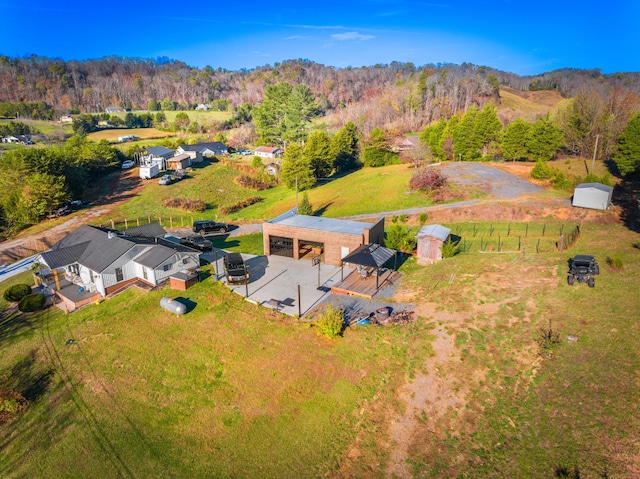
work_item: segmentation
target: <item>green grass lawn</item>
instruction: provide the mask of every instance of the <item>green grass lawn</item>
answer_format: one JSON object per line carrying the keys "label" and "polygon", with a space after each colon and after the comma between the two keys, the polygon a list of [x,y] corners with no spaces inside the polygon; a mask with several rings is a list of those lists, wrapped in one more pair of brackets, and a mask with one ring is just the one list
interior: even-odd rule
{"label": "green grass lawn", "polygon": [[249,234],[232,237],[220,238],[212,237],[212,243],[213,247],[221,249],[255,255],[264,255],[263,233],[256,233],[254,234]]}
{"label": "green grass lawn", "polygon": [[[393,446],[388,439],[389,425],[404,410],[398,388],[422,375],[432,374],[432,398],[443,406],[427,415],[429,404],[415,411],[415,428],[407,440],[408,464],[414,477],[556,477],[564,469],[579,468],[580,477],[631,477],[637,466],[637,432],[640,428],[640,390],[637,386],[640,299],[628,287],[640,284],[639,235],[619,226],[584,225],[578,243],[568,252],[497,254],[469,252],[424,268],[410,258],[403,264],[397,293],[417,306],[421,319],[400,327],[363,327],[347,330],[343,338],[332,342],[317,336],[313,327],[246,302],[210,278],[182,293],[165,289],[147,293],[134,289],[66,316],[55,309],[33,315],[3,315],[0,331],[2,385],[30,399],[26,412],[0,427],[0,476],[5,477],[278,477],[382,477]],[[566,259],[577,253],[595,254],[602,268],[594,287],[566,285]],[[183,296],[194,308],[179,318],[158,307],[162,296]],[[541,351],[538,341],[542,329],[552,327],[559,339]],[[605,260],[615,254],[623,261],[623,270],[613,270]],[[435,337],[448,338],[451,350],[433,349]],[[259,245],[261,235],[251,235],[243,246]],[[496,232],[508,229],[508,223],[493,223]],[[578,336],[578,342],[567,342],[569,333]],[[466,234],[474,224],[457,228]]]}
{"label": "green grass lawn", "polygon": [[8,119],[0,119],[0,124],[5,123],[12,121],[18,121],[26,124],[35,129],[39,132],[45,134],[50,134],[58,131],[62,131],[68,134],[72,134],[73,132],[70,124],[62,124],[56,121],[34,120],[22,119],[18,120]]}
{"label": "green grass lawn", "polygon": [[[114,214],[119,220],[152,217],[187,218],[194,216],[189,212],[164,208],[161,203],[163,198],[171,197],[201,199],[207,203],[207,211],[195,214],[198,218],[228,221],[267,220],[296,206],[295,192],[283,186],[279,186],[262,191],[255,191],[236,185],[232,180],[241,173],[228,166],[215,163],[208,166],[195,169],[187,180],[168,186],[160,186],[151,180],[142,193],[118,209]],[[317,186],[308,192],[310,201],[316,212],[323,216],[338,217],[387,211],[432,205],[431,198],[421,193],[410,191],[407,186],[413,172],[406,164],[377,168],[365,168]],[[232,205],[246,198],[260,196],[262,201],[227,216],[218,215],[218,207]]]}

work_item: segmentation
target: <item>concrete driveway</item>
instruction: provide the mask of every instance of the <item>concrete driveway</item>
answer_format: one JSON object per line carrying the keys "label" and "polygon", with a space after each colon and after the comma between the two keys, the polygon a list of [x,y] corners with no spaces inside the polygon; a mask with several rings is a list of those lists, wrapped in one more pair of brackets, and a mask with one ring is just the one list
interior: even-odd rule
{"label": "concrete driveway", "polygon": [[[222,281],[234,292],[257,304],[269,307],[293,316],[303,316],[330,295],[330,288],[342,280],[342,273],[345,277],[354,270],[346,266],[341,273],[341,267],[324,264],[313,267],[310,260],[298,260],[277,256],[258,256],[241,254],[249,271],[250,281],[248,285],[237,285],[231,286],[226,283],[222,261],[225,250],[216,249],[201,256],[215,266],[216,275],[213,280]],[[298,286],[300,294],[300,301],[298,297]]]}

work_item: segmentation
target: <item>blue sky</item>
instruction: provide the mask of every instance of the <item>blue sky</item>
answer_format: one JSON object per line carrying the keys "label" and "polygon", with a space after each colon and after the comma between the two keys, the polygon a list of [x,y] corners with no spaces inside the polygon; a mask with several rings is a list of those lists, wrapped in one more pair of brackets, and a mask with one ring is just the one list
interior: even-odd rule
{"label": "blue sky", "polygon": [[640,0],[599,2],[594,1],[440,0],[411,1],[403,0],[345,0],[260,2],[229,0],[224,2],[196,0],[182,3],[174,0],[89,2],[31,0],[27,3],[0,0],[0,54],[18,56],[33,54],[66,59],[98,58],[109,55],[150,58],[166,56],[200,68],[207,65],[235,70],[301,58],[336,67],[357,67],[395,61],[412,62],[417,66],[429,63],[475,63],[521,74],[534,74],[565,67],[582,68],[601,68],[603,72],[640,71]]}

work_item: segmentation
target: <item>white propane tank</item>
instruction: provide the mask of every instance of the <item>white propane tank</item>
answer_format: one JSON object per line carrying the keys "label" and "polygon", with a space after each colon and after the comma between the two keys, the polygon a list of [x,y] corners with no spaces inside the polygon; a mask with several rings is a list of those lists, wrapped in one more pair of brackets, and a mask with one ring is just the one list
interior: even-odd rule
{"label": "white propane tank", "polygon": [[160,306],[165,309],[169,311],[178,315],[185,314],[187,309],[186,305],[176,300],[167,297],[163,297],[160,301]]}

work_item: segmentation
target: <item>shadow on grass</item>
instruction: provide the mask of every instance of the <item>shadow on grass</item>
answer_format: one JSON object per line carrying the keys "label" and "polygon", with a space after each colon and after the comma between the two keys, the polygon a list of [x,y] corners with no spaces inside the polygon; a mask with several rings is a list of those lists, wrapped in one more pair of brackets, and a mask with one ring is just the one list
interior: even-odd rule
{"label": "shadow on grass", "polygon": [[27,356],[16,363],[11,369],[6,380],[6,386],[19,393],[30,402],[35,402],[47,392],[52,382],[53,370],[48,367],[44,367],[37,362],[37,349],[32,349]]}
{"label": "shadow on grass", "polygon": [[187,309],[186,310],[186,314],[190,313],[192,311],[196,308],[197,304],[197,303],[193,301],[188,298],[185,298],[180,296],[180,297],[175,298],[174,300],[179,302],[185,305]]}
{"label": "shadow on grass", "polygon": [[16,310],[3,313],[0,319],[0,345],[6,342],[18,340],[28,334],[30,334],[33,326],[33,322],[32,318]]}

